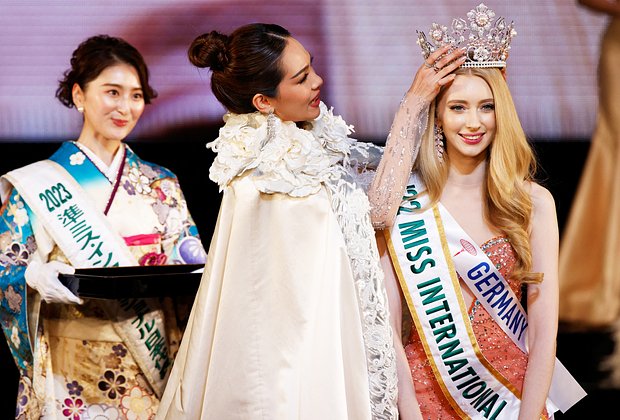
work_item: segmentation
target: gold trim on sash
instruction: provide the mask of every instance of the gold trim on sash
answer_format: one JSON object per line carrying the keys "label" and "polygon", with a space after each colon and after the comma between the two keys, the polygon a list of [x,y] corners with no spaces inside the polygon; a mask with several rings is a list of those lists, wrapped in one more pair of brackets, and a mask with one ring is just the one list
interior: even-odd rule
{"label": "gold trim on sash", "polygon": [[[496,379],[497,383],[509,391],[507,395],[512,395],[519,401],[522,394],[499,372],[487,361],[477,343],[471,324],[462,294],[457,274],[451,257],[439,211],[436,205],[432,207],[433,219],[437,226],[424,225],[426,229],[436,229],[441,242],[440,245],[450,278],[450,285],[453,289],[460,313],[454,315],[461,316],[465,330],[463,338],[467,335],[473,353],[480,364],[480,368],[486,369],[489,375]],[[434,357],[426,335],[423,329],[422,322],[415,308],[406,278],[401,268],[391,235],[388,230],[384,230],[388,250],[404,296],[406,300],[417,331],[433,373],[442,392],[454,410],[463,418],[471,418],[459,404],[448,388]],[[509,410],[512,404],[507,404],[503,409]],[[502,400],[501,393],[493,390]],[[473,405],[470,410],[478,410]],[[507,410],[502,414],[508,414]],[[479,380],[483,378],[478,375]],[[432,209],[427,209],[425,213]],[[447,286],[447,283],[441,283]]]}
{"label": "gold trim on sash", "polygon": [[[409,311],[414,321],[415,326],[419,336],[433,372],[436,378],[442,378],[436,366],[434,359],[430,356],[431,352],[430,348],[425,338],[424,334],[420,334],[421,328],[421,322],[414,308],[413,301],[397,258],[395,249],[391,237],[390,231],[385,228],[384,234],[392,263],[398,279],[402,292],[405,297]],[[438,379],[437,381],[445,397],[453,408],[461,418],[466,418],[468,417],[453,398],[442,380]]]}
{"label": "gold trim on sash", "polygon": [[449,249],[445,231],[439,210],[437,206],[433,206],[433,212],[441,240],[441,243],[445,258],[448,265],[453,287],[456,292],[464,322],[474,350],[479,360],[493,375],[498,380],[514,394],[517,398],[521,399],[521,393],[498,371],[493,367],[483,355],[475,337],[468,314],[468,310],[465,305],[458,277],[452,256]]}
{"label": "gold trim on sash", "polygon": [[[528,354],[526,341],[527,331],[527,313],[521,305],[521,301],[514,292],[507,281],[484,252],[463,229],[445,207],[438,203],[437,207],[442,218],[446,241],[451,252],[461,256],[452,259],[456,271],[469,287],[468,281],[480,281],[485,282],[487,278],[493,278],[503,286],[501,293],[502,297],[491,303],[497,295],[493,294],[488,298],[489,290],[493,290],[495,286],[489,288],[484,291],[475,284],[469,289],[499,327],[524,353]],[[547,411],[552,414],[559,409],[564,412],[586,395],[585,391],[556,357],[552,380],[546,404]],[[485,273],[487,276],[481,280],[471,277],[471,270],[484,266],[487,266]],[[462,252],[459,248],[463,247],[463,241],[467,242],[475,251]],[[501,314],[508,306],[497,304],[501,302],[513,302],[505,316]],[[505,319],[508,313],[514,313],[511,318]]]}

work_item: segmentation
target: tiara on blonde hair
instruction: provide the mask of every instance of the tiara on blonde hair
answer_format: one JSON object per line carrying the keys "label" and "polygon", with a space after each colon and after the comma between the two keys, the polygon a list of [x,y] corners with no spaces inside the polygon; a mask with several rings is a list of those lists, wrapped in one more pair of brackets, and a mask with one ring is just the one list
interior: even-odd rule
{"label": "tiara on blonde hair", "polygon": [[418,31],[418,45],[423,49],[422,53],[425,59],[434,51],[448,44],[452,46],[451,50],[466,47],[466,60],[460,67],[505,67],[512,38],[517,34],[514,28],[514,21],[507,24],[503,16],[495,19],[495,12],[482,3],[467,13],[468,22],[461,18],[453,19],[450,34],[446,26],[433,23],[429,31],[429,40],[424,32]]}

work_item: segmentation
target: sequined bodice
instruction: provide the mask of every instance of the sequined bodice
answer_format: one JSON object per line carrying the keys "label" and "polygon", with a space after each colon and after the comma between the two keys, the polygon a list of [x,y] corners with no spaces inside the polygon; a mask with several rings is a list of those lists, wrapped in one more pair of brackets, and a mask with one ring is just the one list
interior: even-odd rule
{"label": "sequined bodice", "polygon": [[[527,357],[498,326],[481,304],[475,300],[469,308],[469,316],[476,339],[485,358],[507,379],[520,391],[521,390],[527,362]],[[405,349],[413,380],[417,397],[424,419],[459,419],[458,415],[454,411],[443,394],[436,380],[419,338],[417,331],[413,328],[410,335],[409,343]],[[515,263],[514,250],[506,237],[496,237],[484,243],[481,248],[496,266],[501,274],[506,278],[517,297],[521,298],[521,289],[519,283],[509,278]]]}

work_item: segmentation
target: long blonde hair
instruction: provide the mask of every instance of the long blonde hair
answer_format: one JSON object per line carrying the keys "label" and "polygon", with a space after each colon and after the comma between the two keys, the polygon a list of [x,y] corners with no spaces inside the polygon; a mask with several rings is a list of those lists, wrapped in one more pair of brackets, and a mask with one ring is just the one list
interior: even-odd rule
{"label": "long blonde hair", "polygon": [[[486,199],[483,204],[485,221],[508,237],[515,251],[516,262],[512,277],[526,283],[538,282],[542,281],[542,273],[532,273],[532,257],[528,231],[532,212],[532,201],[526,186],[526,181],[532,181],[536,170],[536,160],[520,123],[509,89],[501,71],[496,68],[461,68],[454,72],[458,75],[468,75],[477,76],[486,81],[492,91],[495,105],[496,134],[487,151],[486,186]],[[449,156],[444,152],[444,164],[440,163],[436,155],[433,130],[435,123],[436,104],[446,90],[443,90],[431,105],[427,129],[424,135],[415,168],[421,175],[432,203],[438,202],[448,177],[449,165]]]}

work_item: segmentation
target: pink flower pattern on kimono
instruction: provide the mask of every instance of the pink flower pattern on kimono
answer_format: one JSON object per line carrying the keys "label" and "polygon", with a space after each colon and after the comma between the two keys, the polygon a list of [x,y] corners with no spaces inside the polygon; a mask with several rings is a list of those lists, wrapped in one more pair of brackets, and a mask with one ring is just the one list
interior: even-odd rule
{"label": "pink flower pattern on kimono", "polygon": [[149,252],[142,256],[139,261],[139,265],[144,266],[156,266],[165,265],[167,261],[167,255],[164,253]]}
{"label": "pink flower pattern on kimono", "polygon": [[80,398],[71,397],[67,398],[63,401],[63,407],[62,414],[67,418],[74,420],[81,420],[81,415],[84,411],[83,402]]}

